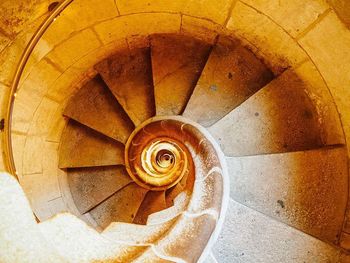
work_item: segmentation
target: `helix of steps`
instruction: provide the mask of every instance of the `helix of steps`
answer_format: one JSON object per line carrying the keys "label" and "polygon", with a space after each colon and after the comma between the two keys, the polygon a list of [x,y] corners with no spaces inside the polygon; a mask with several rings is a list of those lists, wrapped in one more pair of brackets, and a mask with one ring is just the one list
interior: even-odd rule
{"label": "helix of steps", "polygon": [[[67,123],[61,139],[59,167],[66,170],[71,194],[80,213],[91,218],[92,226],[69,214],[60,214],[49,220],[32,226],[56,253],[58,259],[70,262],[274,262],[301,262],[312,257],[315,262],[340,262],[347,257],[337,246],[347,203],[347,158],[342,135],[336,135],[337,127],[328,127],[321,114],[320,106],[310,94],[310,84],[301,80],[295,70],[287,69],[279,75],[275,74],[249,50],[234,38],[219,36],[214,45],[183,35],[159,34],[150,36],[148,46],[133,49],[121,50],[95,65],[96,75],[86,82],[68,101],[64,113]],[[289,252],[310,244],[309,255],[300,254],[298,258],[289,258]],[[271,253],[271,258],[259,258],[264,250]],[[310,70],[310,65],[306,61],[299,70]],[[280,237],[290,236],[289,240]]]}

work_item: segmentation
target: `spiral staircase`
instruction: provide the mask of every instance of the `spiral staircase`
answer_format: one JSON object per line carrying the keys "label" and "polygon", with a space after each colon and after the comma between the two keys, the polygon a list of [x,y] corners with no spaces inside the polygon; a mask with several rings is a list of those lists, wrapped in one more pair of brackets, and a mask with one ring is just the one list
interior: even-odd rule
{"label": "spiral staircase", "polygon": [[[277,5],[237,1],[207,2],[207,9],[178,0],[168,6],[156,1],[107,1],[103,2],[74,0],[49,5],[49,17],[33,24],[33,38],[25,45],[22,59],[11,81],[11,91],[7,97],[9,107],[4,121],[7,170],[15,176],[0,174],[0,200],[2,215],[0,222],[0,262],[258,262],[350,262],[350,229],[348,205],[348,182],[349,178],[347,92],[342,97],[332,90],[336,82],[347,81],[346,74],[333,83],[321,74],[326,59],[312,59],[314,47],[307,51],[308,34],[334,12],[316,1],[307,7],[295,0],[298,10],[312,10],[304,16],[311,23],[295,28],[273,13]],[[261,30],[251,25],[258,20]]]}

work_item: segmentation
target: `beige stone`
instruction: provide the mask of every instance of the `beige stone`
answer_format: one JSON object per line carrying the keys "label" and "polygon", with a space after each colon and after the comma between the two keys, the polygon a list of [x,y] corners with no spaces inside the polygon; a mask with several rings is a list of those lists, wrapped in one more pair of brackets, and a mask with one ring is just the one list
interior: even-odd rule
{"label": "beige stone", "polygon": [[21,78],[21,81],[19,85],[18,90],[25,89],[32,89],[36,91],[41,94],[45,94],[49,86],[51,86],[62,73],[56,65],[51,61],[46,59],[42,59],[33,67],[26,78]]}
{"label": "beige stone", "polygon": [[159,253],[166,256],[171,257],[178,258],[186,262],[196,262],[202,253],[206,243],[207,243],[214,228],[216,223],[215,219],[210,215],[204,214],[196,217],[181,216],[177,223],[169,232],[167,236],[162,238],[155,244],[154,249]]}
{"label": "beige stone", "polygon": [[103,229],[107,227],[110,223],[115,222],[122,222],[131,223],[135,217],[138,210],[148,190],[139,186],[135,183],[131,183],[117,192],[109,198],[90,211],[90,213],[96,221]]}
{"label": "beige stone", "polygon": [[[71,65],[75,62],[81,57],[93,50],[99,47],[101,44],[95,32],[90,29],[85,30],[77,33],[61,43],[52,50],[47,56],[48,59],[55,62],[56,65],[62,69],[65,70]],[[90,41],[85,41],[88,39]]]}
{"label": "beige stone", "polygon": [[120,166],[108,166],[106,167],[80,168],[68,169],[68,181],[70,190],[75,203],[81,214],[85,213],[97,205],[111,196],[116,192],[128,184],[132,182],[132,180],[127,173],[124,167]]}
{"label": "beige stone", "polygon": [[70,98],[64,111],[64,115],[73,119],[109,137],[119,141],[125,143],[134,128],[133,124],[126,114],[123,109],[100,77],[96,77],[87,83],[75,94]]}
{"label": "beige stone", "polygon": [[[114,19],[108,20],[99,24],[97,24],[94,28],[103,43],[108,43],[115,39],[121,39],[131,35],[147,35],[157,33],[176,33],[180,31],[181,17],[179,14],[160,13],[143,13],[139,14],[136,14],[118,17]],[[110,28],[113,28],[113,31],[111,32]]]}
{"label": "beige stone", "polygon": [[[145,48],[143,49],[139,49],[128,52],[120,52],[112,56],[96,65],[95,68],[100,74],[107,85],[126,113],[136,126],[155,115],[154,93],[152,79],[152,71],[151,58],[149,49]],[[134,96],[135,92],[139,96]]]}
{"label": "beige stone", "polygon": [[284,262],[288,263],[303,262],[341,262],[339,260],[342,252],[338,249],[313,237],[295,229],[285,224],[279,222],[234,201],[230,201],[228,211],[222,232],[219,237],[217,242],[213,249],[213,252],[218,262],[225,263],[232,263],[232,259],[242,262]]}
{"label": "beige stone", "polygon": [[156,115],[178,115],[182,113],[192,93],[198,79],[206,63],[210,50],[210,46],[202,43],[197,40],[192,38],[167,34],[163,35],[154,35],[151,39],[151,51],[152,67],[153,81],[156,109]]}
{"label": "beige stone", "polygon": [[231,30],[246,44],[251,48],[256,50],[258,55],[264,59],[266,63],[270,66],[274,73],[280,73],[287,68],[291,66],[294,66],[306,59],[308,57],[305,53],[298,45],[281,27],[277,25],[268,17],[241,2],[237,2],[227,26]]}
{"label": "beige stone", "polygon": [[11,139],[13,151],[13,156],[16,172],[19,177],[22,177],[23,175],[23,150],[25,145],[26,139],[25,135],[21,134],[17,134],[12,132],[11,135]]}
{"label": "beige stone", "polygon": [[165,193],[165,191],[149,191],[146,195],[135,216],[133,223],[138,224],[146,224],[149,215],[162,210],[166,208]]}
{"label": "beige stone", "polygon": [[42,98],[42,94],[36,90],[32,88],[25,88],[27,89],[22,89],[16,93],[16,96],[14,100],[12,123],[12,127],[13,131],[24,133],[27,133],[30,127],[30,124],[34,116],[35,112],[39,106],[41,102]]}
{"label": "beige stone", "polygon": [[295,72],[298,76],[305,84],[306,89],[304,90],[308,96],[311,100],[316,109],[318,116],[318,120],[322,128],[321,131],[321,138],[323,143],[328,145],[337,144],[344,144],[345,142],[344,134],[340,120],[340,117],[335,104],[332,96],[324,80],[314,64],[309,60],[295,68]]}
{"label": "beige stone", "polygon": [[58,175],[59,170],[58,165],[58,153],[59,145],[58,143],[50,142],[45,141],[44,143],[42,159],[43,175],[45,187],[46,191],[51,194],[50,195],[49,200],[51,200],[59,197],[62,196],[62,192],[59,186]]}
{"label": "beige stone", "polygon": [[254,95],[211,127],[209,129],[220,145],[224,153],[228,156],[236,156],[293,151],[307,149],[316,148],[322,145],[320,130],[323,128],[318,121],[317,112],[312,102],[304,90],[309,89],[306,85],[297,75],[293,70],[288,70]]}
{"label": "beige stone", "polygon": [[193,16],[208,19],[216,23],[224,25],[227,21],[227,19],[232,8],[236,4],[236,0],[228,0],[216,1],[206,0],[198,1],[194,0],[186,1],[186,5],[184,9],[184,13]]}
{"label": "beige stone", "polygon": [[49,124],[52,120],[55,113],[59,107],[59,104],[49,99],[44,97],[39,106],[35,112],[28,131],[28,135],[46,136],[48,134],[50,126]]}
{"label": "beige stone", "polygon": [[[350,73],[349,69],[350,57],[349,49],[350,43],[350,32],[339,20],[334,12],[330,12],[326,17],[301,39],[298,41],[301,45],[308,53],[325,80],[333,97],[340,115],[347,141],[350,139],[350,118],[349,103],[350,91],[348,88],[350,81]],[[350,148],[348,148],[348,152],[350,153]]]}
{"label": "beige stone", "polygon": [[[220,37],[219,41],[215,45],[212,50],[189,101],[184,111],[183,116],[191,119],[206,127],[210,126],[216,122],[272,80],[273,76],[263,63],[256,58],[253,53],[243,47],[236,41]],[[203,110],[203,104],[205,100],[205,110]]]}
{"label": "beige stone", "polygon": [[214,45],[217,36],[220,32],[221,33],[225,32],[225,27],[219,24],[214,23],[214,22],[199,18],[186,15],[182,15],[181,32],[182,34],[189,35],[193,36],[206,42]]}
{"label": "beige stone", "polygon": [[336,148],[324,148],[308,151],[246,157],[226,158],[231,181],[231,197],[235,200],[254,209],[327,242],[335,243],[342,228],[346,209],[348,177],[346,147],[338,147]]}
{"label": "beige stone", "polygon": [[[29,174],[33,174],[42,173],[43,170],[42,165],[42,159],[45,154],[44,141],[42,137],[40,136],[27,136],[26,139],[25,145],[23,151],[23,173],[24,175]],[[42,149],[39,152],[38,149]]]}
{"label": "beige stone", "polygon": [[70,120],[63,134],[60,146],[59,161],[59,167],[61,168],[102,166],[109,165],[115,165],[124,164],[124,147],[123,145],[80,124]]}
{"label": "beige stone", "polygon": [[[273,1],[265,0],[256,1],[252,0],[242,0],[242,2],[252,7],[272,19],[276,23],[284,29],[294,38],[305,31],[308,27],[318,19],[329,7],[325,0],[298,1],[300,0],[285,1],[271,0]],[[290,17],[293,19],[286,19],[286,17]]]}

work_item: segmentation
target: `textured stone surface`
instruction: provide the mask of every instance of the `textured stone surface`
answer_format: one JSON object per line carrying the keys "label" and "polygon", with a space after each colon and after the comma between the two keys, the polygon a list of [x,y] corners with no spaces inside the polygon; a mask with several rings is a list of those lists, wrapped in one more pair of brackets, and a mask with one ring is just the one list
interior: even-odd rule
{"label": "textured stone surface", "polygon": [[317,112],[312,102],[304,90],[308,90],[306,84],[297,76],[293,70],[287,71],[251,97],[247,101],[231,112],[209,129],[220,145],[224,153],[229,156],[251,155],[256,154],[281,152],[292,151],[316,148],[322,145],[318,120]]}
{"label": "textured stone surface", "polygon": [[70,99],[64,111],[64,115],[73,119],[103,134],[121,142],[125,143],[134,128],[132,123],[121,107],[118,102],[99,77],[97,77],[88,82],[74,95]]}
{"label": "textured stone surface", "polygon": [[168,232],[168,234],[158,241],[155,245],[154,249],[163,255],[167,256],[181,259],[186,262],[196,262],[201,255],[207,243],[216,224],[215,220],[212,216],[207,214],[204,214],[197,217],[190,217],[182,215],[175,226]]}
{"label": "textured stone surface", "polygon": [[[121,52],[96,65],[95,67],[101,75],[113,94],[135,125],[137,125],[154,115],[155,111],[154,96],[152,78],[152,69],[149,49],[140,49],[138,50]],[[133,95],[137,93],[137,97]]]}
{"label": "textured stone surface", "polygon": [[128,184],[132,182],[132,180],[128,175],[124,167],[120,166],[108,166],[104,167],[81,168],[73,169],[68,169],[68,182],[72,196],[77,207],[82,214],[86,212],[100,203]]}
{"label": "textured stone surface", "polygon": [[[18,262],[22,261],[31,262],[64,262],[63,258],[61,258],[55,250],[45,239],[40,232],[36,225],[35,219],[30,208],[30,205],[17,181],[11,176],[9,174],[1,173],[0,176],[0,199],[2,218],[0,224],[0,261],[5,262]],[[51,255],[49,261],[47,255]]]}
{"label": "textured stone surface", "polygon": [[78,167],[85,167],[109,165],[116,165],[124,163],[124,146],[117,142],[75,122],[75,121],[70,120],[62,136],[62,139],[60,147],[59,168]]}
{"label": "textured stone surface", "polygon": [[218,262],[225,263],[240,262],[248,263],[259,262],[263,263],[268,262],[284,262],[288,263],[319,262],[340,262],[341,251],[325,243],[299,231],[248,208],[234,201],[230,201],[230,203],[223,230],[213,250],[215,256]]}
{"label": "textured stone surface", "polygon": [[182,33],[186,35],[190,35],[198,38],[208,43],[213,44],[215,43],[215,40],[218,34],[223,32],[224,30],[225,32],[225,27],[208,20],[190,16],[184,15],[182,15],[181,32]]}
{"label": "textured stone surface", "polygon": [[136,215],[133,221],[133,223],[138,224],[146,224],[149,215],[162,210],[166,208],[165,193],[165,191],[149,191],[146,195],[141,205],[138,210]]}
{"label": "textured stone surface", "polygon": [[249,46],[253,50],[266,61],[266,63],[270,66],[274,73],[280,73],[288,67],[296,65],[306,59],[308,57],[305,53],[291,37],[277,24],[273,22],[270,18],[250,7],[241,2],[237,2],[227,26],[231,30]]}
{"label": "textured stone surface", "polygon": [[183,115],[193,120],[206,127],[211,125],[220,119],[236,107],[269,82],[273,77],[272,73],[252,53],[240,45],[239,41],[232,41],[221,37],[218,42],[214,47],[204,68],[191,97],[185,109]]}
{"label": "textured stone surface", "polygon": [[69,38],[62,42],[53,49],[46,57],[52,61],[54,61],[57,66],[62,69],[65,70],[72,64],[78,60],[81,57],[85,55],[95,49],[101,46],[101,43],[94,31],[90,29],[85,29],[87,30],[82,31],[77,34],[75,34]]}
{"label": "textured stone surface", "polygon": [[117,240],[121,242],[127,242],[135,244],[151,244],[155,242],[159,238],[166,233],[171,226],[176,222],[176,218],[164,223],[155,225],[147,225],[147,226],[135,224],[118,222],[112,223],[102,232],[103,237],[113,240]]}
{"label": "textured stone surface", "polygon": [[[350,138],[350,116],[349,103],[350,91],[348,88],[350,81],[350,72],[348,66],[350,62],[350,54],[349,50],[350,42],[350,32],[339,20],[334,12],[330,12],[326,17],[301,39],[298,41],[301,45],[308,53],[325,80],[333,97],[340,115],[347,142]],[[348,153],[350,153],[350,149],[348,146]]]}
{"label": "textured stone surface", "polygon": [[166,2],[158,0],[144,1],[136,1],[134,0],[130,1],[122,0],[117,3],[118,8],[121,14],[137,13],[142,12],[164,12],[183,13],[185,14],[203,18],[222,24],[224,23],[235,0],[224,0],[219,2],[215,1],[205,0],[200,2],[192,0],[188,1],[182,0]]}
{"label": "textured stone surface", "polygon": [[210,46],[192,38],[182,36],[170,35],[154,35],[151,39],[151,49],[152,69],[156,109],[157,115],[177,115],[182,113],[189,99],[206,62],[210,50]]}
{"label": "textured stone surface", "polygon": [[[288,2],[275,0],[262,0],[258,1],[250,0],[243,0],[241,1],[253,7],[264,14],[269,17],[288,32],[292,37],[296,37],[306,29],[322,15],[329,7],[324,0],[315,0],[305,1],[293,0]],[[286,19],[287,16],[294,19]]]}
{"label": "textured stone surface", "polygon": [[[129,37],[132,35],[139,36],[144,36],[157,33],[176,33],[180,32],[181,18],[180,14],[162,13],[139,13],[141,14],[136,14],[118,17],[98,24],[94,27],[94,29],[103,43],[109,43],[114,40]],[[109,30],[113,27],[113,31]]]}
{"label": "textured stone surface", "polygon": [[309,151],[255,156],[238,158],[234,157],[227,159],[231,188],[231,197],[237,201],[318,238],[330,242],[336,242],[343,225],[344,215],[346,209],[348,180],[347,156],[345,146],[335,148],[323,148]]}
{"label": "textured stone surface", "polygon": [[140,187],[135,183],[131,183],[117,192],[109,198],[95,208],[90,211],[91,215],[95,220],[102,228],[106,228],[110,223],[115,222],[122,222],[131,223],[135,217],[138,210],[148,190]]}

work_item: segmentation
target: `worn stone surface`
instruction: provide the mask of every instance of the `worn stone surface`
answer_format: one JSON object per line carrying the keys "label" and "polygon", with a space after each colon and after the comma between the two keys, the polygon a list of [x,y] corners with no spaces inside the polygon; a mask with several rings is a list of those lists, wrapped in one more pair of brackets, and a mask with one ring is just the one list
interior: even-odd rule
{"label": "worn stone surface", "polygon": [[109,165],[116,165],[124,163],[124,146],[121,144],[82,125],[70,120],[62,136],[59,158],[59,168],[80,167],[85,167]]}
{"label": "worn stone surface", "polygon": [[336,242],[342,229],[347,200],[348,179],[346,147],[337,147],[335,148],[324,148],[308,151],[244,157],[236,157],[226,158],[230,177],[231,191],[231,197],[235,200],[252,208],[327,242]]}
{"label": "worn stone surface", "polygon": [[125,143],[134,128],[132,123],[121,107],[118,102],[99,77],[98,77],[88,82],[74,95],[70,99],[64,111],[64,115],[73,119],[103,134],[121,142]]}
{"label": "worn stone surface", "polygon": [[121,14],[137,13],[142,12],[162,12],[183,13],[185,14],[203,18],[222,24],[224,23],[228,15],[232,5],[237,1],[234,0],[226,0],[218,2],[206,0],[200,2],[191,0],[187,1],[182,0],[176,1],[166,2],[158,0],[144,1],[130,1],[122,0],[117,3],[118,8]]}
{"label": "worn stone surface", "polygon": [[298,76],[305,84],[305,88],[304,92],[308,95],[316,109],[318,116],[318,121],[321,126],[320,134],[321,132],[321,139],[324,144],[332,145],[333,144],[344,144],[345,142],[344,134],[338,111],[331,94],[322,76],[319,72],[314,64],[310,61],[307,61],[296,68],[295,67],[295,72]]}
{"label": "worn stone surface", "polygon": [[180,30],[182,34],[193,36],[206,42],[210,44],[214,44],[217,36],[219,33],[223,33],[225,31],[225,27],[221,25],[208,20],[190,16],[184,15],[182,15],[182,19],[181,28]]}
{"label": "worn stone surface", "polygon": [[[298,41],[301,45],[308,53],[325,80],[333,97],[341,118],[345,135],[348,142],[350,139],[350,116],[349,103],[350,91],[348,88],[350,81],[350,72],[347,66],[350,62],[350,54],[349,50],[350,42],[350,32],[339,20],[334,12],[330,12],[327,16],[302,38]],[[348,148],[348,153],[350,153],[350,148]],[[332,67],[328,66],[332,64]]]}
{"label": "worn stone surface", "polygon": [[216,224],[215,220],[212,216],[207,214],[203,214],[196,217],[190,217],[182,215],[175,226],[169,231],[167,235],[155,243],[154,249],[163,255],[177,258],[181,259],[186,262],[196,262],[201,255],[207,243]]}
{"label": "worn stone surface", "polygon": [[[140,49],[138,50],[121,52],[96,65],[95,67],[101,75],[113,94],[135,125],[137,125],[154,115],[155,111],[154,96],[152,78],[152,69],[149,49]],[[136,96],[133,94],[139,94]]]}
{"label": "worn stone surface", "polygon": [[[296,37],[302,33],[326,11],[329,7],[324,0],[318,0],[304,1],[294,0],[286,2],[282,1],[274,0],[271,1],[267,0],[258,1],[250,0],[241,0],[245,3],[261,12],[272,19],[274,21],[280,26],[288,32],[292,37]],[[286,19],[286,17],[291,17],[294,19]]]}
{"label": "worn stone surface", "polygon": [[162,210],[166,208],[165,193],[165,191],[149,191],[146,195],[141,205],[138,210],[136,215],[133,221],[133,223],[138,224],[146,224],[149,215]]}
{"label": "worn stone surface", "polygon": [[[141,13],[139,14],[134,14],[125,16],[121,16],[116,18],[105,21],[96,25],[94,29],[103,43],[109,43],[114,40],[130,37],[131,35],[140,36],[145,36],[157,33],[176,33],[180,32],[181,18],[180,14],[164,13]],[[113,31],[109,30],[113,27]]]}
{"label": "worn stone surface", "polygon": [[290,263],[301,262],[340,262],[341,252],[340,250],[330,245],[301,232],[291,227],[274,220],[234,201],[230,201],[230,203],[223,230],[213,250],[215,256],[218,261],[223,263],[240,262],[246,262],[250,263],[257,262],[286,262]]}
{"label": "worn stone surface", "polygon": [[107,166],[105,167],[79,168],[68,170],[68,181],[71,193],[77,207],[82,214],[86,212],[100,203],[128,184],[132,182],[132,180],[128,175],[124,167],[120,166]]}
{"label": "worn stone surface", "polygon": [[164,223],[156,225],[147,225],[147,226],[136,224],[118,222],[112,223],[102,232],[103,237],[113,240],[117,240],[121,242],[128,242],[136,244],[151,244],[155,242],[159,238],[165,234],[171,226],[176,222],[176,218]]}
{"label": "worn stone surface", "polygon": [[188,36],[168,35],[154,35],[151,39],[151,53],[154,90],[156,109],[157,115],[178,115],[182,113],[189,99],[206,62],[210,50],[210,46]]}
{"label": "worn stone surface", "polygon": [[317,112],[312,102],[305,92],[307,88],[306,84],[299,78],[293,70],[289,70],[273,81],[251,97],[244,103],[230,113],[210,128],[208,129],[216,139],[224,153],[228,156],[234,156],[293,151],[316,148],[322,145],[318,120]]}
{"label": "worn stone surface", "polygon": [[237,37],[242,39],[242,41],[252,49],[257,54],[264,59],[266,63],[270,66],[274,73],[280,73],[290,66],[294,66],[306,59],[308,57],[305,53],[291,37],[277,24],[273,22],[270,18],[241,2],[237,2],[227,26],[231,30],[234,32]]}
{"label": "worn stone surface", "polygon": [[91,215],[95,220],[102,228],[106,228],[110,223],[115,222],[122,222],[131,223],[135,217],[138,210],[148,190],[143,188],[139,186],[135,183],[131,183],[117,192],[109,198],[95,208],[90,211]]}
{"label": "worn stone surface", "polygon": [[[253,53],[242,47],[238,41],[232,41],[221,37],[218,42],[214,47],[204,68],[191,97],[185,109],[183,115],[193,120],[206,127],[211,125],[220,119],[236,107],[269,82],[273,77],[272,73],[267,69],[265,65],[256,58]],[[205,104],[205,110],[202,109]]]}

